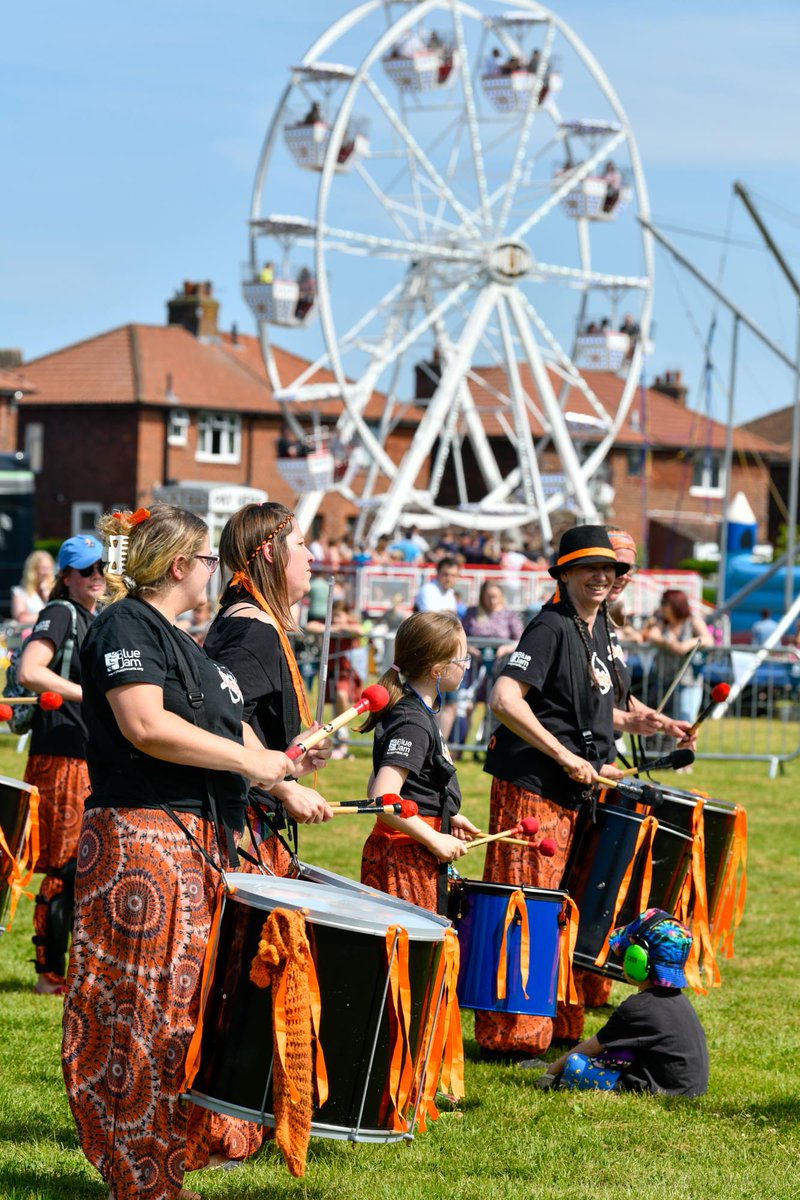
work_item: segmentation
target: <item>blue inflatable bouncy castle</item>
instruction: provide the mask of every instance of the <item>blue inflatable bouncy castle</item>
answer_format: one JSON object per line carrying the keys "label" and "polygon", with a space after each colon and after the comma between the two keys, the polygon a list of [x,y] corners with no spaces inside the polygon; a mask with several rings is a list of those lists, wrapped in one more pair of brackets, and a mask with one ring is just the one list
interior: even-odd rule
{"label": "blue inflatable bouncy castle", "polygon": [[[767,574],[770,565],[754,560],[752,552],[756,541],[757,523],[749,503],[743,493],[738,493],[731,504],[728,518],[725,596],[728,601],[740,590],[754,580]],[[754,588],[730,613],[732,635],[748,633],[766,609],[774,619],[779,620],[785,612],[784,599],[787,567],[781,567],[765,580],[763,586]],[[800,567],[796,566],[792,569],[794,599],[800,592]]]}

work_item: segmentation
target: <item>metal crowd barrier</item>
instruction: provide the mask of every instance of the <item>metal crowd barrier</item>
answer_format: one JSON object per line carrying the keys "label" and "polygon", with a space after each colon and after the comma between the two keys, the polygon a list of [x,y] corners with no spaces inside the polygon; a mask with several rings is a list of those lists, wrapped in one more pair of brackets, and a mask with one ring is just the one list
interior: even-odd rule
{"label": "metal crowd barrier", "polygon": [[[698,760],[761,761],[768,763],[770,778],[774,778],[786,763],[800,756],[800,650],[792,645],[769,651],[753,676],[731,704],[718,706],[700,728],[697,755]],[[469,638],[469,644],[477,651],[458,696],[454,728],[448,740],[454,756],[484,753],[494,722],[484,703],[498,672],[494,654],[505,639]],[[670,715],[693,721],[710,701],[713,688],[722,681],[732,685],[745,674],[752,656],[761,650],[755,646],[725,644],[701,649],[693,658],[692,667],[665,708]],[[379,676],[393,660],[394,631],[376,623],[356,649],[334,651],[329,660],[329,712],[335,692],[354,686],[351,671],[364,683]],[[622,644],[633,680],[633,694],[655,708],[664,696],[682,660],[661,658],[654,647],[636,643]],[[306,635],[298,645],[298,658],[308,689],[312,690],[319,671],[319,637]],[[642,740],[647,756],[656,756],[674,748],[674,741],[660,735]],[[353,734],[350,745],[370,746],[372,740]]]}

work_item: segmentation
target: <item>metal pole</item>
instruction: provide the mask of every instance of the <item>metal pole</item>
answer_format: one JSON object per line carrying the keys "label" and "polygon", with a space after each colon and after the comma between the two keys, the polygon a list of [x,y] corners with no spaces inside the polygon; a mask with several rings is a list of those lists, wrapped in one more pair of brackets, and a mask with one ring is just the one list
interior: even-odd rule
{"label": "metal pole", "polygon": [[792,428],[789,493],[788,499],[787,562],[784,596],[784,611],[790,610],[794,596],[794,570],[796,550],[796,537],[798,510],[798,456],[800,452],[800,292],[798,296],[797,313],[797,357],[795,379],[795,395]]}
{"label": "metal pole", "polygon": [[730,376],[728,394],[728,404],[724,459],[725,489],[722,520],[720,532],[720,554],[718,571],[717,602],[718,608],[724,604],[725,599],[728,552],[727,547],[729,521],[728,517],[731,495],[733,444],[734,402],[738,344],[739,316],[735,314],[734,318],[732,338]]}

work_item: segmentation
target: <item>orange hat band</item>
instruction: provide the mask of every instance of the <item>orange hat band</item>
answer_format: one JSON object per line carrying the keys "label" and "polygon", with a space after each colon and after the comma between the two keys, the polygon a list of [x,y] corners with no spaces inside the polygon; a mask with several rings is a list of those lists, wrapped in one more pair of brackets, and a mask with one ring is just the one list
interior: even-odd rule
{"label": "orange hat band", "polygon": [[616,564],[616,556],[613,550],[607,547],[592,547],[574,551],[558,558],[555,565],[559,567],[569,564],[570,562],[589,557],[600,557],[608,559],[610,563]]}

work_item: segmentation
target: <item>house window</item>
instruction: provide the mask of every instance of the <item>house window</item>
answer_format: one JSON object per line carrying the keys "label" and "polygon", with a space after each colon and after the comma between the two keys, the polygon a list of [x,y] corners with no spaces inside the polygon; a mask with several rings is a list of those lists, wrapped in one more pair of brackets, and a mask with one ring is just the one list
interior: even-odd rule
{"label": "house window", "polygon": [[241,419],[239,415],[214,412],[209,412],[198,415],[198,432],[196,462],[214,462],[239,463],[241,455]]}
{"label": "house window", "polygon": [[95,534],[97,522],[102,514],[102,505],[97,502],[78,502],[72,504],[71,513],[71,530],[72,536],[83,534]]}
{"label": "house window", "polygon": [[646,452],[644,449],[631,449],[627,451],[627,475],[630,477],[641,477],[644,471]]}
{"label": "house window", "polygon": [[723,494],[725,482],[724,472],[721,455],[707,450],[700,452],[696,452],[693,458],[693,477],[690,489],[690,495],[702,497],[717,497]]}
{"label": "house window", "polygon": [[179,407],[169,411],[168,418],[167,436],[168,444],[176,446],[185,446],[187,442],[187,437],[190,420],[188,411]]}

